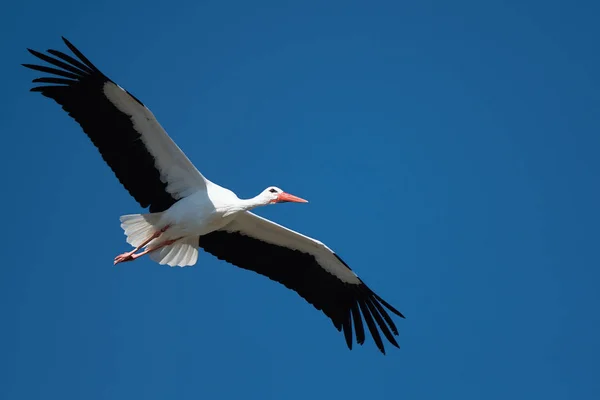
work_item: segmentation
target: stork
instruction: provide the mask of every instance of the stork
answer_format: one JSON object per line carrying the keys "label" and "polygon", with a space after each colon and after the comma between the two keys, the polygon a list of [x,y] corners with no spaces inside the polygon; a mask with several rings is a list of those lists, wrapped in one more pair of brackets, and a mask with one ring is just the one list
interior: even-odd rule
{"label": "stork", "polygon": [[114,264],[132,261],[146,254],[154,261],[171,266],[193,266],[197,261],[199,248],[238,267],[261,274],[296,292],[309,303],[329,317],[337,330],[343,332],[348,349],[352,349],[353,340],[362,345],[365,340],[364,321],[378,349],[386,354],[380,331],[393,346],[399,347],[394,337],[398,335],[398,330],[388,311],[404,319],[402,314],[370,289],[335,252],[321,242],[252,213],[254,208],[282,202],[305,203],[303,199],[274,186],[268,187],[252,199],[241,199],[233,192],[210,181],[201,174],[161,126],[152,113],[143,103],[106,76],[67,40],[62,38],[75,57],[60,51],[49,49],[46,54],[28,48],[31,54],[50,65],[22,64],[28,68],[47,74],[34,80],[31,90],[54,100],[79,124],[123,186],[147,213],[123,215],[119,218],[127,241],[134,249],[114,257]]}

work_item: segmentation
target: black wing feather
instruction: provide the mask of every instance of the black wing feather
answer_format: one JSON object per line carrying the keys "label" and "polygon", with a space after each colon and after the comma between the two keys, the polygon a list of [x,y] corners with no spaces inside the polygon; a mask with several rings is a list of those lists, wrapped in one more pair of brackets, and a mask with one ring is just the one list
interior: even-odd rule
{"label": "black wing feather", "polygon": [[49,56],[45,55],[44,54],[31,49],[27,49],[31,54],[57,67],[61,68],[65,70],[73,73],[79,76],[86,73],[88,72],[78,68],[74,66]]}
{"label": "black wing feather", "polygon": [[362,323],[360,312],[358,308],[358,304],[356,300],[353,300],[351,306],[352,317],[353,319],[356,338],[357,343],[361,345],[365,342],[365,336],[364,327]]}
{"label": "black wing feather", "polygon": [[399,347],[398,343],[397,343],[392,334],[389,327],[384,321],[377,309],[376,309],[372,303],[372,298],[367,298],[365,302],[371,314],[374,318],[378,325],[380,329],[383,333],[390,343],[396,347]]}
{"label": "black wing feather", "polygon": [[32,83],[52,83],[65,85],[69,85],[77,82],[78,81],[64,78],[44,77],[41,77],[43,78],[37,78],[33,80],[32,79]]}
{"label": "black wing feather", "polygon": [[384,345],[376,325],[371,315],[370,311],[364,301],[359,301],[359,306],[361,310],[362,314],[373,339],[376,345],[383,354],[385,353]]}
{"label": "black wing feather", "polygon": [[61,59],[72,65],[89,74],[93,73],[95,70],[77,60],[74,58],[62,52],[56,50],[50,49],[46,51],[52,55]]}
{"label": "black wing feather", "polygon": [[43,66],[28,64],[21,64],[25,67],[42,72],[48,73],[56,75],[61,76],[75,80],[77,80],[80,76],[76,74],[61,70],[54,68]]}

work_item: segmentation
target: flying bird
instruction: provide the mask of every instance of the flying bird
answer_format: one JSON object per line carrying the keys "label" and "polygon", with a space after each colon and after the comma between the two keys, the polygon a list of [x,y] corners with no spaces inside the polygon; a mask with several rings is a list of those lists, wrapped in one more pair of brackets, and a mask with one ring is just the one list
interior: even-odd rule
{"label": "flying bird", "polygon": [[394,337],[398,335],[397,328],[388,311],[404,319],[402,314],[370,289],[335,252],[322,243],[250,212],[254,208],[282,202],[307,202],[274,186],[269,187],[253,198],[241,199],[233,192],[210,181],[201,174],[158,122],[152,112],[139,100],[106,76],[66,39],[62,39],[75,57],[50,48],[45,54],[29,49],[30,53],[50,65],[21,64],[26,67],[47,74],[31,82],[39,84],[30,89],[54,100],[79,124],[123,186],[147,213],[124,215],[119,218],[127,241],[134,249],[114,257],[114,264],[132,261],[146,254],[154,261],[171,266],[191,266],[197,262],[199,248],[235,266],[261,274],[291,289],[331,319],[336,329],[343,332],[348,349],[352,349],[353,340],[362,345],[365,340],[364,321],[378,349],[386,354],[380,331],[393,346],[399,347]]}

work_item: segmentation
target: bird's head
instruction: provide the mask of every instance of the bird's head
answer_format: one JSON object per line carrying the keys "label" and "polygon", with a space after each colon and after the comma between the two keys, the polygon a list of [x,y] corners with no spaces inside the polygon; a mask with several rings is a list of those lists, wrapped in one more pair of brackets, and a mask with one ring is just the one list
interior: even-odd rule
{"label": "bird's head", "polygon": [[288,202],[307,203],[308,201],[298,197],[285,192],[281,189],[274,186],[270,186],[262,192],[260,196],[267,200],[268,200],[268,204],[280,203],[284,202]]}

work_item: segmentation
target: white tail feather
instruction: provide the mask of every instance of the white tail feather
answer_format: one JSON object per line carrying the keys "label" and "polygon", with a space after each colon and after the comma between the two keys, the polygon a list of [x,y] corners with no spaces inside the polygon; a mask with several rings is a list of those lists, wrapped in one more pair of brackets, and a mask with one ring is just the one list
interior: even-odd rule
{"label": "white tail feather", "polygon": [[157,224],[159,224],[162,213],[152,213],[148,214],[138,214],[124,215],[120,217],[121,227],[127,237],[127,242],[134,247],[138,247],[158,230],[162,228]]}
{"label": "white tail feather", "polygon": [[193,236],[191,237],[187,237],[180,240],[171,245],[163,247],[163,248],[149,254],[150,258],[162,265],[166,264],[172,267],[177,266],[181,267],[194,265],[197,261],[198,255],[198,236]]}

